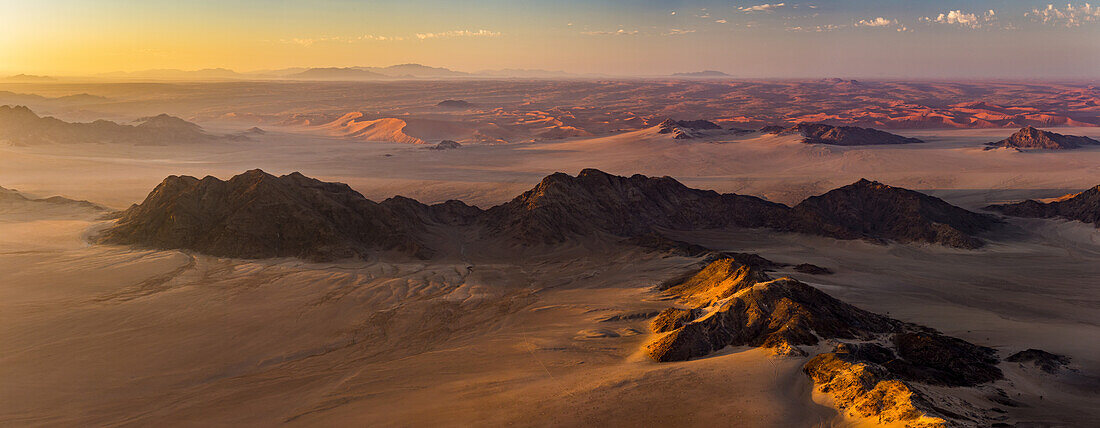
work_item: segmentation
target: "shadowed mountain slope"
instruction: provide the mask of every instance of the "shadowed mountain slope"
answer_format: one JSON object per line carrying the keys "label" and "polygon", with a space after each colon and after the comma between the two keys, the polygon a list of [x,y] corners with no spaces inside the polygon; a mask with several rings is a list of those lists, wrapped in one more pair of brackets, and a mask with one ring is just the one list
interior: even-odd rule
{"label": "shadowed mountain slope", "polygon": [[511,201],[484,211],[455,200],[430,206],[399,196],[375,204],[344,184],[323,182],[295,173],[279,178],[255,169],[227,180],[169,176],[141,203],[123,212],[117,225],[103,233],[102,242],[193,250],[219,256],[253,258],[289,256],[323,260],[363,256],[376,250],[398,250],[421,257],[431,257],[440,248],[461,245],[465,235],[442,233],[444,241],[428,239],[442,227],[469,226],[480,230],[475,240],[505,239],[525,245],[555,244],[593,238],[642,238],[662,235],[664,231],[733,228],[766,228],[846,239],[867,239],[875,241],[924,242],[971,248],[982,243],[969,235],[986,229],[997,221],[991,216],[972,213],[927,195],[864,181],[810,199],[792,208],[755,197],[692,189],[669,177],[617,176],[589,168],[574,177],[559,172],[546,177],[540,184]]}
{"label": "shadowed mountain slope", "polygon": [[628,177],[615,176],[593,169],[585,169],[575,177],[560,172],[547,176],[540,184],[509,202],[486,211],[485,222],[492,231],[530,242],[554,243],[567,241],[571,236],[605,233],[627,237],[641,236],[660,228],[685,230],[730,227],[778,227],[787,210],[786,206],[754,197],[692,189],[669,177],[656,178],[639,175]]}
{"label": "shadowed mountain slope", "polygon": [[919,139],[901,136],[887,132],[874,129],[849,126],[834,126],[825,124],[807,123],[801,123],[789,128],[783,129],[775,127],[766,127],[760,131],[781,134],[799,134],[804,137],[802,142],[808,144],[820,144],[846,146],[879,145],[922,143],[923,141]]}
{"label": "shadowed mountain slope", "polygon": [[994,216],[976,213],[954,206],[938,198],[909,190],[862,179],[857,182],[805,200],[791,210],[790,226],[793,231],[828,236],[840,239],[870,239],[939,244],[959,248],[978,248],[984,243],[973,235],[993,228],[999,222]]}
{"label": "shadowed mountain slope", "polygon": [[1094,187],[1074,195],[1070,195],[1049,203],[1044,203],[1033,200],[1028,200],[1018,203],[987,206],[987,209],[1000,212],[1009,216],[1039,218],[1061,218],[1094,224],[1100,229],[1100,185]]}
{"label": "shadowed mountain slope", "polygon": [[224,181],[209,176],[202,179],[185,176],[169,176],[142,203],[124,211],[118,224],[105,232],[99,239],[104,243],[133,244],[158,248],[181,248],[218,256],[250,258],[281,257],[298,257],[315,260],[327,260],[368,255],[375,250],[394,250],[420,257],[429,257],[433,251],[423,241],[430,226],[441,223],[456,224],[464,222],[481,211],[458,202],[447,203],[429,207],[407,198],[393,198],[380,203],[370,201],[344,184],[323,182],[295,173],[277,177],[258,170],[252,170]]}

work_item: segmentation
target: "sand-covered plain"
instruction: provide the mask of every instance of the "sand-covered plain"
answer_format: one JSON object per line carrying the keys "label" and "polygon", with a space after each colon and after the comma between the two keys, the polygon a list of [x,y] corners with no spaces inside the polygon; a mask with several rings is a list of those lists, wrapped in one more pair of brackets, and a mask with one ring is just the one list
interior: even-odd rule
{"label": "sand-covered plain", "polygon": [[[775,358],[758,349],[738,348],[689,362],[657,364],[638,352],[651,335],[644,319],[601,323],[605,316],[656,311],[671,303],[657,300],[651,286],[694,267],[698,260],[649,253],[604,243],[516,253],[477,247],[455,260],[397,260],[319,264],[287,259],[253,261],[88,244],[86,235],[110,222],[88,212],[0,212],[0,409],[0,425],[274,425],[624,425],[845,426],[869,422],[845,420],[813,394],[799,358]],[[930,142],[919,145],[845,148],[804,145],[789,137],[755,135],[680,142],[645,130],[563,140],[502,145],[472,145],[438,152],[415,145],[353,141],[286,125],[250,141],[174,146],[53,145],[0,147],[0,185],[38,196],[61,195],[121,208],[137,202],[168,174],[229,176],[251,168],[342,181],[375,200],[399,194],[430,202],[460,199],[486,207],[508,200],[551,172],[596,167],[615,174],[670,175],[695,187],[757,195],[788,204],[864,177],[928,192],[974,210],[993,202],[1029,197],[1053,197],[1100,183],[1100,149],[1048,153],[982,151],[981,143],[1002,139],[1013,130],[903,131]],[[1078,372],[1057,376],[1005,364],[1008,380],[997,383],[1029,406],[1009,410],[1010,420],[1077,427],[1099,419],[1100,233],[1090,225],[1054,220],[1010,220],[1007,226],[984,237],[991,244],[979,250],[952,250],[932,246],[880,245],[750,230],[682,233],[675,237],[717,249],[755,252],[780,262],[808,262],[836,270],[831,277],[786,272],[849,303],[1000,350],[1001,356],[1032,347],[1071,356]],[[1096,136],[1095,127],[1059,131]]]}

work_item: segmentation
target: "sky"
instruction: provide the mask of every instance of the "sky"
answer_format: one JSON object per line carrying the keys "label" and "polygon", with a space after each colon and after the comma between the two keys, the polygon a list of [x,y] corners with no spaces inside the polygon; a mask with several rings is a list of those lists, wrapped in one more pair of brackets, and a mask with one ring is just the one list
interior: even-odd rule
{"label": "sky", "polygon": [[837,77],[988,78],[1100,78],[1100,0],[1095,4],[1022,1],[956,0],[735,1],[689,0],[412,0],[390,1],[336,0],[301,1],[279,0],[0,0],[0,73],[75,75],[154,69],[228,68],[243,72],[291,67],[380,66],[412,62],[464,71],[507,68],[562,70],[577,73],[641,76],[714,69],[745,78]]}

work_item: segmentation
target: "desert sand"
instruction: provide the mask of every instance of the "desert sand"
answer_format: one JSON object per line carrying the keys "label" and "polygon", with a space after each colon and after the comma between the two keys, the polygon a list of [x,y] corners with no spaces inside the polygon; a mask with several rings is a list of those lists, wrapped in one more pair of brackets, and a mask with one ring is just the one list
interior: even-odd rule
{"label": "desert sand", "polygon": [[[668,307],[652,286],[697,267],[699,260],[605,242],[586,242],[526,250],[463,248],[461,256],[427,261],[408,259],[311,263],[294,259],[238,260],[184,252],[90,244],[86,237],[113,222],[98,212],[0,211],[0,425],[24,425],[414,425],[654,425],[668,420],[687,425],[784,426],[863,426],[875,422],[841,417],[801,371],[805,357],[776,357],[761,349],[734,348],[684,363],[655,363],[639,351],[652,336],[646,318],[604,322],[608,316],[652,312]],[[864,177],[925,192],[972,210],[996,202],[1055,197],[1100,184],[1100,148],[1044,153],[984,150],[982,144],[1006,138],[1015,128],[893,130],[928,142],[901,146],[836,147],[800,144],[797,137],[753,134],[680,141],[641,125],[628,130],[550,140],[532,138],[529,129],[507,131],[529,137],[507,144],[476,143],[443,152],[319,126],[322,122],[261,124],[267,133],[242,141],[160,146],[74,145],[0,146],[0,185],[38,197],[60,195],[122,209],[139,201],[168,174],[227,177],[253,167],[280,174],[296,171],[325,180],[345,182],[372,200],[401,194],[427,203],[458,199],[487,208],[530,188],[548,173],[594,168],[617,174],[670,175],[694,187],[759,196],[790,204]],[[989,244],[980,250],[960,250],[928,245],[876,244],[756,230],[682,232],[673,237],[715,249],[756,253],[782,263],[812,263],[837,272],[826,277],[779,270],[860,308],[929,326],[1007,355],[1031,347],[1071,356],[1076,371],[1051,376],[1029,366],[1005,364],[1006,380],[995,383],[1027,406],[1007,409],[1008,421],[1048,426],[1084,426],[1100,418],[1100,287],[1100,231],[1090,225],[1060,220],[1009,219],[1007,226],[982,236]],[[102,87],[109,97],[131,97],[132,106],[58,109],[73,120],[115,109],[113,119],[152,109],[180,114],[215,132],[238,132],[254,124],[182,103],[174,109],[165,94],[191,89],[170,85],[151,92]],[[1100,128],[1057,128],[1063,134],[1100,136]],[[435,123],[408,119],[407,131]],[[983,396],[967,397],[982,406],[997,407]]]}

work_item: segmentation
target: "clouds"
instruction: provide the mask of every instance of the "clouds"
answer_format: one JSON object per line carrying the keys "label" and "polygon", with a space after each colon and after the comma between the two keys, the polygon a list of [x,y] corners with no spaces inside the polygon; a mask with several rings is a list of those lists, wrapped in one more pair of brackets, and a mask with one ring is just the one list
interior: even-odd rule
{"label": "clouds", "polygon": [[418,33],[414,36],[419,40],[438,39],[462,37],[497,37],[502,35],[502,33],[482,29],[473,31],[467,30],[456,30],[434,33]]}
{"label": "clouds", "polygon": [[398,42],[408,40],[421,40],[442,39],[462,37],[498,37],[503,33],[482,29],[478,30],[455,30],[440,32],[417,33],[412,36],[400,36],[368,34],[357,36],[336,36],[302,37],[279,39],[280,43],[297,45],[303,47],[311,47],[321,44],[346,44],[364,42]]}
{"label": "clouds", "polygon": [[921,21],[939,24],[952,25],[968,28],[976,29],[997,19],[995,11],[991,9],[981,15],[973,13],[968,13],[961,10],[952,10],[941,13],[934,18],[928,17],[919,18]]}
{"label": "clouds", "polygon": [[1043,23],[1068,27],[1075,27],[1079,26],[1083,23],[1100,21],[1100,7],[1094,7],[1088,3],[1078,5],[1068,4],[1063,8],[1057,8],[1050,4],[1042,9],[1034,9],[1026,14]]}
{"label": "clouds", "polygon": [[600,36],[624,36],[637,35],[641,33],[637,30],[630,30],[621,29],[614,31],[585,31],[580,33],[585,35]]}
{"label": "clouds", "polygon": [[786,6],[786,3],[776,3],[772,4],[762,4],[753,6],[743,7],[737,8],[742,11],[747,13],[756,12],[769,12]]}
{"label": "clouds", "polygon": [[896,24],[898,21],[881,17],[871,19],[867,20],[861,20],[856,23],[855,26],[876,27],[881,27],[890,26]]}

